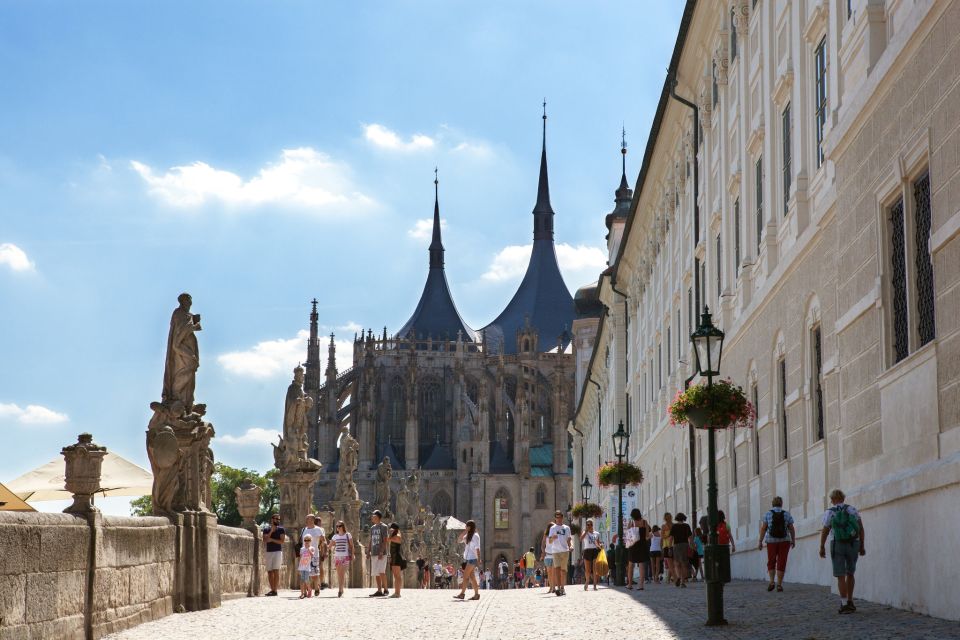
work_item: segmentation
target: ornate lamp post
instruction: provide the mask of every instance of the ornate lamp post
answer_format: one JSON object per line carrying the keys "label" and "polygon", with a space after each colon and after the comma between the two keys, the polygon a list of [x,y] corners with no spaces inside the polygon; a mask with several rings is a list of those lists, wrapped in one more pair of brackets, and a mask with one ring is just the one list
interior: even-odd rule
{"label": "ornate lamp post", "polygon": [[582,502],[587,503],[590,498],[592,487],[588,477],[584,477],[584,479],[581,485],[581,494]]}
{"label": "ornate lamp post", "polygon": [[[717,626],[726,624],[723,613],[723,584],[729,573],[729,547],[718,543],[717,481],[716,466],[715,432],[713,428],[708,428],[708,502],[709,536],[705,551],[706,592],[707,598],[707,626]],[[705,305],[699,326],[691,336],[695,352],[697,372],[700,376],[706,378],[708,387],[712,385],[713,377],[719,376],[724,337],[724,333],[713,325],[709,309]]]}
{"label": "ornate lamp post", "polygon": [[[626,550],[623,540],[623,504],[622,500],[623,480],[621,471],[618,475],[618,522],[617,533],[615,586],[621,586],[625,585],[625,562]],[[612,436],[615,454],[620,465],[626,455],[629,435],[624,429],[623,421],[620,421],[617,430]]]}

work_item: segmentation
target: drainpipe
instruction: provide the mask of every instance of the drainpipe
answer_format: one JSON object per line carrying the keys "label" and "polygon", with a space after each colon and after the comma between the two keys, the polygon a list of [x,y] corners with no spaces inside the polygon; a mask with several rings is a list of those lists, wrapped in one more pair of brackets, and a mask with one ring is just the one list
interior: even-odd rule
{"label": "drainpipe", "polygon": [[[671,97],[693,110],[693,188],[694,210],[694,228],[693,249],[694,255],[699,239],[700,216],[699,211],[699,167],[698,163],[699,141],[699,109],[696,104],[676,94],[677,81],[675,71],[668,69],[668,80]],[[690,471],[691,503],[692,520],[695,528],[697,521],[696,472],[695,437],[694,428],[691,423],[688,427]],[[695,318],[700,317],[701,285],[699,279],[700,271],[698,258],[694,258],[694,292],[696,311]],[[690,383],[697,374],[693,371],[691,376],[684,381],[684,389],[688,388]]]}

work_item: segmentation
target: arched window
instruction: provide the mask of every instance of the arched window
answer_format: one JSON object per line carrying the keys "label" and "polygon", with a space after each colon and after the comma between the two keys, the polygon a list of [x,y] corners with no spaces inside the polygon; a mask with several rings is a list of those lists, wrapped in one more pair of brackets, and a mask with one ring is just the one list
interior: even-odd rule
{"label": "arched window", "polygon": [[420,441],[422,445],[431,445],[437,442],[446,442],[447,438],[444,432],[444,416],[443,389],[439,380],[429,379],[420,385],[418,402],[420,429]]}
{"label": "arched window", "polygon": [[498,530],[504,530],[509,528],[509,511],[510,501],[508,492],[502,488],[495,493],[493,508],[494,529]]}
{"label": "arched window", "polygon": [[440,515],[450,515],[452,512],[452,505],[450,496],[445,490],[440,490],[432,497],[431,506],[433,513]]}
{"label": "arched window", "polygon": [[404,443],[406,410],[406,391],[404,381],[399,377],[394,377],[390,384],[388,398],[387,423],[386,436],[395,446]]}
{"label": "arched window", "polygon": [[546,489],[544,485],[540,483],[537,487],[535,494],[535,500],[536,508],[541,509],[546,507]]}

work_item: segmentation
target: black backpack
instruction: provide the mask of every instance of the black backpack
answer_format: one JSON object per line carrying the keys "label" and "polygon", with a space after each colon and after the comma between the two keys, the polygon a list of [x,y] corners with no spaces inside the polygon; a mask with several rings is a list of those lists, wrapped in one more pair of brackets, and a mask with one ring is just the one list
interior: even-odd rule
{"label": "black backpack", "polygon": [[787,538],[787,531],[785,519],[785,512],[781,510],[779,511],[772,511],[771,525],[769,528],[769,535],[774,538]]}

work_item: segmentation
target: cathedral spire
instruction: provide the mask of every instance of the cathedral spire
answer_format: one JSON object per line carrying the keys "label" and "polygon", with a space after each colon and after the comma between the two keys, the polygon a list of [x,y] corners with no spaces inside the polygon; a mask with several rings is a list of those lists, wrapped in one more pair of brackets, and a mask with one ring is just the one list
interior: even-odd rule
{"label": "cathedral spire", "polygon": [[318,301],[314,298],[311,302],[311,312],[309,318],[309,329],[308,350],[307,359],[305,365],[305,381],[304,386],[306,391],[311,392],[319,389],[320,372],[320,345],[318,333],[318,318],[317,305]]}
{"label": "cathedral spire", "polygon": [[336,360],[336,352],[335,337],[334,333],[331,333],[328,348],[328,361],[326,370],[326,374],[328,381],[332,378],[336,378],[337,373]]}
{"label": "cathedral spire", "polygon": [[430,269],[444,269],[444,248],[442,244],[441,233],[441,226],[438,199],[438,174],[436,166],[435,168],[435,201],[433,221],[432,240],[429,247],[430,263]]}
{"label": "cathedral spire", "polygon": [[542,147],[538,187],[537,200],[533,211],[534,219],[534,240],[553,240],[553,218],[554,214],[550,202],[546,148],[545,144],[547,115],[546,116],[546,100],[543,104],[543,122]]}
{"label": "cathedral spire", "polygon": [[615,193],[615,201],[618,205],[629,204],[632,199],[632,190],[629,186],[626,176],[625,162],[627,151],[627,144],[625,138],[625,127],[622,130],[621,148],[620,150],[622,158],[622,171],[621,180],[618,188]]}

